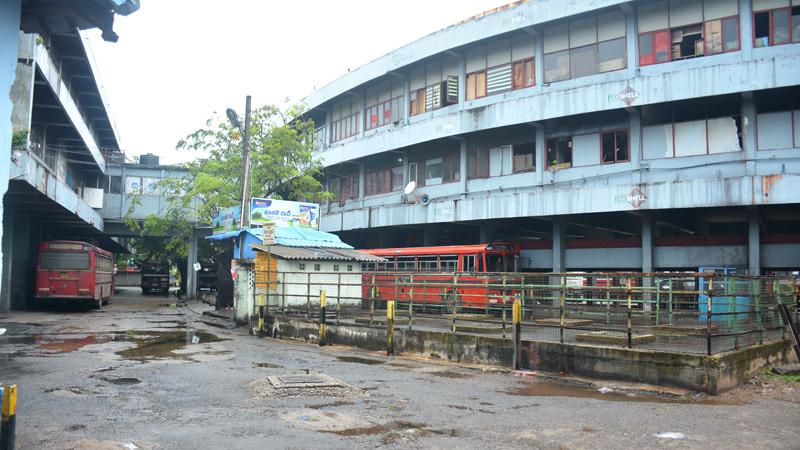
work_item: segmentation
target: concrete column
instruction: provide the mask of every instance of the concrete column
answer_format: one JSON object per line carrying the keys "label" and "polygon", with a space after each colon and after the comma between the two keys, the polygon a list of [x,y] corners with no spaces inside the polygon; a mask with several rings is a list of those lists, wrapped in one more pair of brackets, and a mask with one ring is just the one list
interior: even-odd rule
{"label": "concrete column", "polygon": [[424,227],[423,232],[423,246],[432,246],[436,245],[437,239],[437,229],[429,225]]}
{"label": "concrete column", "polygon": [[18,59],[16,70],[16,77],[11,89],[11,98],[13,99],[12,116],[12,126],[13,132],[28,132],[27,145],[30,141],[31,116],[32,112],[34,78],[35,72],[34,67],[35,35],[20,33],[20,41]]}
{"label": "concrete column", "polygon": [[553,263],[552,272],[565,272],[566,270],[565,264],[566,242],[567,221],[563,218],[554,218],[552,225],[552,261]]}
{"label": "concrete column", "polygon": [[545,159],[546,149],[545,129],[543,124],[539,123],[534,124],[535,132],[535,184],[540,185],[541,186],[544,182]]}
{"label": "concrete column", "polygon": [[458,90],[459,88],[458,96],[460,108],[463,108],[463,105],[466,100],[466,80],[467,76],[466,69],[466,58],[465,54],[459,54],[459,77]]}
{"label": "concrete column", "polygon": [[480,225],[480,243],[490,243],[494,238],[496,231],[496,225],[490,222]]}
{"label": "concrete column", "polygon": [[198,236],[197,229],[193,229],[190,239],[189,244],[187,262],[187,285],[186,299],[193,299],[197,297],[197,273],[194,269],[194,265],[198,260]]}
{"label": "concrete column", "polygon": [[365,190],[365,167],[364,163],[358,163],[358,197],[361,203],[361,207],[364,208]]}
{"label": "concrete column", "polygon": [[751,176],[756,175],[755,164],[755,160],[757,156],[756,109],[753,92],[742,92],[741,116],[742,118],[741,122],[743,127],[742,134],[742,142],[745,160],[745,165],[746,175]]}
{"label": "concrete column", "polygon": [[[642,272],[647,273],[653,272],[654,268],[654,243],[655,221],[653,216],[649,214],[645,214],[641,219],[642,224],[641,239]],[[652,297],[648,292],[643,299],[647,302],[643,305],[643,311],[651,311],[654,305],[648,301],[652,301]],[[653,277],[644,277],[642,285],[646,288],[653,286]]]}
{"label": "concrete column", "polygon": [[467,163],[468,155],[467,138],[462,138],[460,141],[460,149],[459,170],[460,176],[461,192],[465,194],[468,192],[468,170]]}
{"label": "concrete column", "polygon": [[[12,134],[12,117],[13,101],[8,94],[9,93],[16,77],[17,59],[19,47],[19,35],[21,15],[21,0],[5,0],[0,3],[0,223],[4,222],[2,218],[3,212],[2,200],[8,189],[10,170]],[[5,276],[5,267],[6,258],[0,255],[0,272],[3,276],[0,287],[0,298],[8,298],[9,280]],[[4,235],[4,230],[0,229],[0,242],[5,242]],[[0,313],[6,307],[0,300]]]}
{"label": "concrete column", "polygon": [[360,130],[359,135],[360,138],[363,138],[365,131],[366,115],[365,117],[366,107],[366,93],[363,93],[360,97],[360,108],[358,124]]}
{"label": "concrete column", "polygon": [[753,47],[753,32],[751,0],[739,0],[739,26],[741,39],[740,41],[742,60],[750,60]]}
{"label": "concrete column", "polygon": [[11,286],[13,251],[13,246],[12,237],[13,233],[15,216],[13,208],[9,208],[4,211],[2,219],[2,226],[3,230],[2,239],[2,271],[0,278],[3,288],[0,292],[0,313],[5,313],[9,312],[11,304]]}
{"label": "concrete column", "polygon": [[754,206],[750,206],[747,210],[748,222],[748,274],[752,276],[757,276],[761,275],[760,251],[760,216],[758,207]]}
{"label": "concrete column", "polygon": [[534,66],[536,87],[535,89],[539,92],[543,91],[544,77],[544,52],[543,39],[541,34],[537,32],[532,33],[535,51],[534,56]]}
{"label": "concrete column", "polygon": [[410,110],[410,77],[406,76],[404,80],[404,98],[403,119],[404,123],[408,123]]}
{"label": "concrete column", "polygon": [[638,69],[638,37],[636,25],[636,16],[635,11],[631,8],[626,8],[625,14],[626,28],[626,36],[627,58],[626,63],[627,67],[626,71],[628,76],[632,78],[636,76]]}

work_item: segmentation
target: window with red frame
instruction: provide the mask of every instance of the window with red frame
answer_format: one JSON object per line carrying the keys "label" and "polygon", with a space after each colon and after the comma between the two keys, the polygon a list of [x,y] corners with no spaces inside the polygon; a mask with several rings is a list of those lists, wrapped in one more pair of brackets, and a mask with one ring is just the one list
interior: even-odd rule
{"label": "window with red frame", "polygon": [[[754,47],[762,47],[786,44],[800,42],[800,6],[790,6],[788,0],[785,7],[770,9],[760,9],[762,2],[754,1],[753,6],[754,11],[753,16]],[[774,2],[770,2],[769,5],[774,5]]]}
{"label": "window with red frame", "polygon": [[332,122],[331,127],[332,127],[331,140],[332,143],[354,136],[359,133],[358,121],[359,113],[357,112]]}
{"label": "window with red frame", "polygon": [[332,195],[331,202],[338,202],[339,206],[343,206],[347,200],[353,199],[357,199],[359,192],[358,175],[354,174],[354,175],[345,176],[343,177],[339,176],[331,178],[329,182],[329,190]]}
{"label": "window with red frame", "polygon": [[522,61],[514,62],[512,68],[512,85],[514,90],[520,89],[533,86],[535,82],[534,60],[531,58]]}
{"label": "window with red frame", "polygon": [[472,179],[489,178],[489,148],[483,148],[477,147],[469,150],[467,156],[467,163],[468,179]]}
{"label": "window with red frame", "polygon": [[396,191],[402,189],[403,179],[402,166],[396,166],[394,167],[369,170],[365,172],[365,196],[376,195]]}

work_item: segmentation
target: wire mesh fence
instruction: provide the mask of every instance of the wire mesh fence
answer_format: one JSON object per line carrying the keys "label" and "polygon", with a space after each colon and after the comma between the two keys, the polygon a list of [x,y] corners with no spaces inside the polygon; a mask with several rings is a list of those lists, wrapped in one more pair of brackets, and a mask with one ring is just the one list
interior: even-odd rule
{"label": "wire mesh fence", "polygon": [[394,327],[401,328],[511,338],[511,308],[516,299],[522,304],[522,340],[631,348],[687,353],[714,354],[755,345],[784,337],[785,329],[777,308],[778,303],[786,303],[797,318],[800,303],[796,279],[788,277],[756,277],[703,273],[489,273],[361,272],[348,265],[346,271],[329,272],[309,271],[256,274],[256,291],[269,314],[320,320],[320,292],[324,290],[327,298],[326,319],[329,324],[345,323],[385,327],[387,302],[394,302],[396,312]]}

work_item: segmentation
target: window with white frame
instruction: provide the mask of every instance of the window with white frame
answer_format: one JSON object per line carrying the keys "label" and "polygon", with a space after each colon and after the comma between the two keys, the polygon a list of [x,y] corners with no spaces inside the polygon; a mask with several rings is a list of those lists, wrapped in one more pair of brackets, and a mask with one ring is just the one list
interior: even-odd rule
{"label": "window with white frame", "polygon": [[544,82],[547,83],[618,70],[625,68],[627,52],[625,40],[626,32],[624,12],[607,13],[556,25],[545,28],[543,33],[544,55]]}

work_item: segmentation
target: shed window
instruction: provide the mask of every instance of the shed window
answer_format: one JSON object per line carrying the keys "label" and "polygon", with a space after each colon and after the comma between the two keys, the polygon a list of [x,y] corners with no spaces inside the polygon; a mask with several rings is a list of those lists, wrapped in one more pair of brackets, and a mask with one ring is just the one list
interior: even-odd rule
{"label": "shed window", "polygon": [[306,267],[305,263],[299,263],[298,266],[298,270],[301,271],[305,271],[306,269]]}
{"label": "shed window", "polygon": [[321,269],[321,268],[320,264],[314,264],[314,271],[320,271]]}
{"label": "shed window", "polygon": [[339,266],[338,264],[334,264],[333,267],[333,271],[338,272],[339,270]]}
{"label": "shed window", "polygon": [[352,272],[353,270],[353,266],[354,265],[351,264],[347,265],[347,270],[348,272]]}

